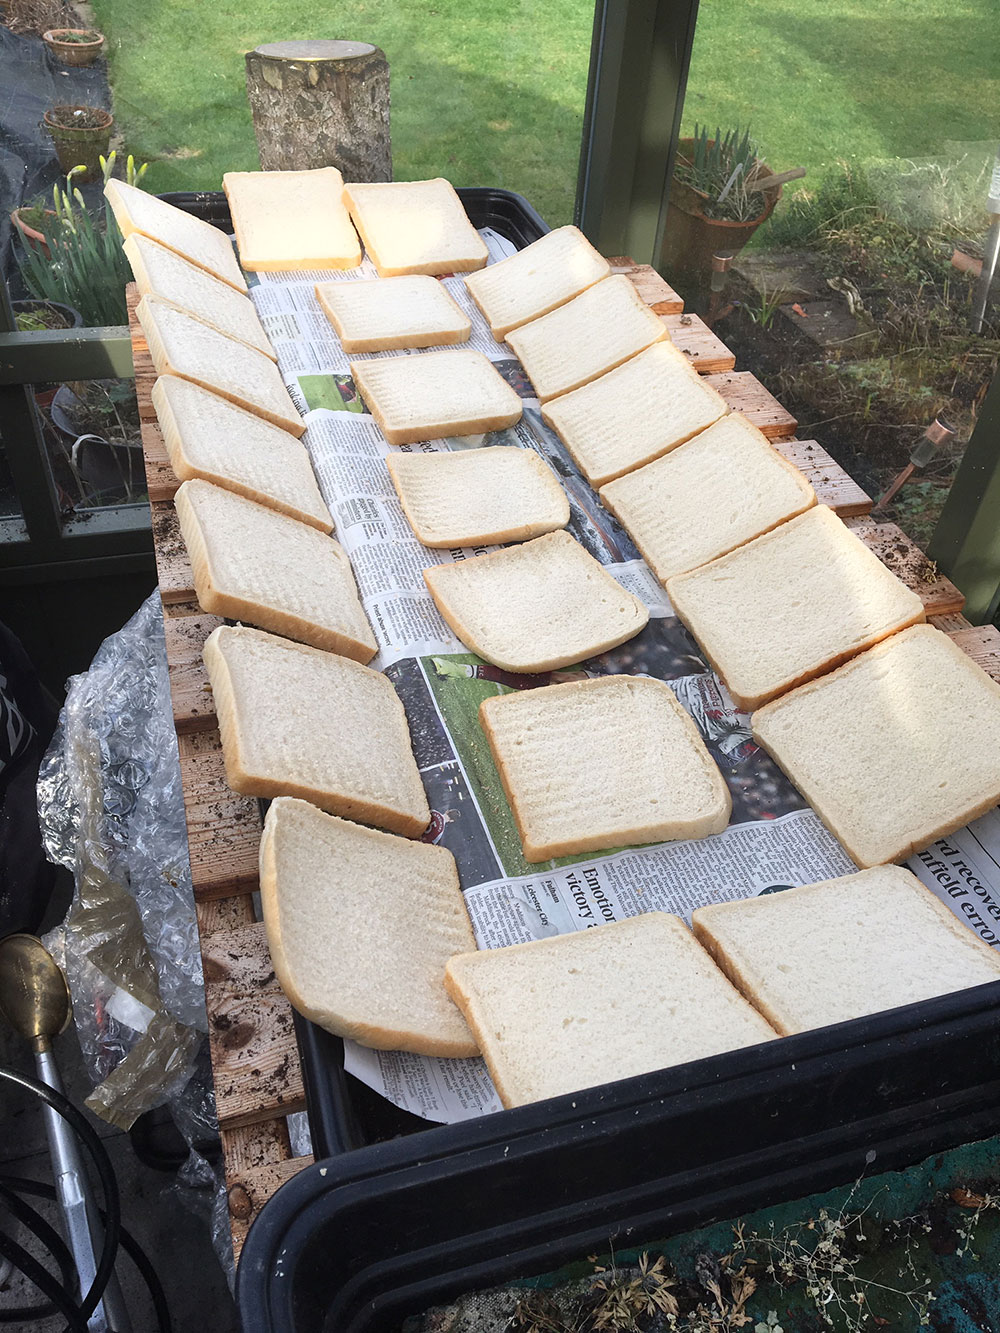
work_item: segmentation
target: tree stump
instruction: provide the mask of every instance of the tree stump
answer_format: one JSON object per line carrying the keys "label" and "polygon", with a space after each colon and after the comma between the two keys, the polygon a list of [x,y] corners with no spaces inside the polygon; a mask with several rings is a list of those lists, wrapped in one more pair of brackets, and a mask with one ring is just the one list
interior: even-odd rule
{"label": "tree stump", "polygon": [[334,40],[308,40],[264,44],[246,54],[247,91],[263,170],[296,170],[337,166],[347,182],[388,181],[392,179],[389,67],[384,51],[368,43]]}

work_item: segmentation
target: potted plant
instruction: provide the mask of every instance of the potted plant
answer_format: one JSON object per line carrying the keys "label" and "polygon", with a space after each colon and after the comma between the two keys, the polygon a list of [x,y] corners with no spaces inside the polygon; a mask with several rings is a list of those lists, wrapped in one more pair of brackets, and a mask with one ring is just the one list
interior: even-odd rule
{"label": "potted plant", "polygon": [[97,29],[80,28],[54,28],[44,32],[43,39],[49,51],[62,64],[73,66],[88,66],[93,64],[101,53],[104,43],[104,36]]}
{"label": "potted plant", "polygon": [[735,254],[744,247],[758,227],[770,216],[781,194],[780,184],[762,191],[755,187],[774,173],[759,156],[749,130],[732,129],[723,135],[718,128],[713,139],[708,137],[707,127],[695,127],[695,136],[679,140],[677,161],[671,185],[667,219],[661,256],[661,268],[668,274],[706,275],[710,270],[712,257],[716,253]]}
{"label": "potted plant", "polygon": [[53,140],[60,166],[67,173],[77,167],[80,183],[88,183],[100,177],[100,160],[108,151],[113,125],[113,116],[104,108],[81,105],[56,105],[44,113],[44,125]]}
{"label": "potted plant", "polygon": [[80,312],[67,304],[58,301],[30,298],[11,301],[11,307],[14,315],[16,327],[19,332],[36,332],[54,329],[66,329],[80,327],[83,321]]}
{"label": "potted plant", "polygon": [[13,225],[20,234],[25,247],[38,248],[47,259],[50,254],[45,234],[47,229],[51,230],[56,213],[39,202],[22,205],[12,211],[10,215]]}
{"label": "potted plant", "polygon": [[[48,247],[48,257],[37,247],[27,246],[20,262],[21,275],[30,293],[40,300],[62,301],[79,311],[86,327],[127,324],[124,289],[131,276],[129,263],[122,248],[121,236],[112,216],[106,211],[103,218],[93,216],[74,181],[79,174],[79,168],[73,168],[67,175],[65,185],[53,188],[53,217],[46,220],[45,240]],[[147,166],[136,167],[130,154],[125,177],[130,185],[139,185]],[[117,154],[113,153],[106,159],[99,159],[104,182],[111,178]]]}

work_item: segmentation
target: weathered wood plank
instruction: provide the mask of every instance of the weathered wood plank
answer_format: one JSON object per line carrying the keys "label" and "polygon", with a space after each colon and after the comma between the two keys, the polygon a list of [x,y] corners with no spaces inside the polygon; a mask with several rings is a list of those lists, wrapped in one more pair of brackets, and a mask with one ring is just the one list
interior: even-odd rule
{"label": "weathered wood plank", "polygon": [[195,907],[200,937],[204,937],[222,931],[234,930],[254,923],[255,919],[253,899],[250,893],[244,893],[222,898],[196,901]]}
{"label": "weathered wood plank", "polygon": [[232,1173],[227,1172],[228,1202],[234,1257],[238,1261],[244,1241],[252,1223],[264,1205],[283,1184],[314,1162],[312,1155],[304,1157],[290,1158],[274,1163],[266,1163],[259,1166]]}
{"label": "weathered wood plank", "polygon": [[763,385],[751,372],[732,371],[719,374],[706,374],[705,381],[714,386],[726,401],[731,410],[741,412],[771,441],[790,439],[794,436],[798,422]]}
{"label": "weathered wood plank", "polygon": [[150,503],[154,548],[160,593],[164,604],[191,601],[195,596],[192,570],[173,503],[166,501]]}
{"label": "weathered wood plank", "polygon": [[972,628],[972,623],[962,614],[950,614],[949,615],[933,616],[928,616],[928,622],[947,633],[952,633]]}
{"label": "weathered wood plank", "polygon": [[965,602],[964,596],[956,586],[938,571],[936,566],[897,525],[860,519],[847,523],[890,570],[920,596],[928,616],[945,616],[961,612]]}
{"label": "weathered wood plank", "polygon": [[684,304],[683,300],[666,281],[649,265],[637,265],[628,257],[621,256],[608,259],[613,273],[625,274],[633,284],[642,300],[658,315],[674,315],[683,312]]}
{"label": "weathered wood plank", "polygon": [[178,742],[187,824],[192,880],[196,898],[226,897],[235,893],[255,891],[258,881],[258,846],[262,828],[259,806],[254,798],[236,795],[228,786],[218,730],[178,735]]}
{"label": "weathered wood plank", "polygon": [[126,287],[126,298],[133,355],[133,362],[135,373],[135,385],[140,421],[156,421],[156,416],[151,399],[151,390],[157,376],[145,337],[135,312],[140,298],[135,283],[129,283]]}
{"label": "weathered wood plank", "polygon": [[171,466],[159,424],[155,421],[142,421],[141,432],[146,473],[148,494],[151,501],[165,501],[172,500],[180,484],[178,479]]}
{"label": "weathered wood plank", "polygon": [[775,440],[774,447],[779,454],[799,469],[811,483],[821,504],[828,505],[843,518],[869,514],[874,502],[842,467],[815,440]]}
{"label": "weathered wood plank", "polygon": [[661,316],[662,322],[666,325],[672,342],[688,359],[691,364],[701,375],[731,371],[735,366],[737,358],[699,316],[691,314]]}
{"label": "weathered wood plank", "polygon": [[211,729],[215,726],[215,709],[207,672],[202,655],[204,643],[214,629],[224,623],[221,618],[205,614],[164,618],[164,626],[174,723],[178,734]]}
{"label": "weathered wood plank", "polygon": [[949,637],[996,681],[1000,682],[1000,630],[990,624],[982,626],[971,626],[951,632]]}
{"label": "weathered wood plank", "polygon": [[231,1127],[270,1119],[279,1113],[285,1115],[305,1108],[305,1097],[291,1007],[279,989],[264,989],[248,995],[226,992],[211,994],[212,987],[205,987],[210,1049],[219,1124]]}

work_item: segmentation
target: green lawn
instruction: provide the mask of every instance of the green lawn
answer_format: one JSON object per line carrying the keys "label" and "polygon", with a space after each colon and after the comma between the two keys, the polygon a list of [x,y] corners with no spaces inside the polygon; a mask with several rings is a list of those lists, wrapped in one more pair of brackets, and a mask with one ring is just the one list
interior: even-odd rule
{"label": "green lawn", "polygon": [[[372,0],[318,7],[314,0],[160,0],[138,7],[133,0],[93,0],[98,22],[108,35],[116,109],[130,149],[153,163],[147,182],[152,189],[219,188],[222,171],[258,165],[244,86],[244,51],[264,41],[332,35],[373,41],[385,49],[392,68],[392,126],[396,175],[401,179],[443,174],[459,185],[491,184],[521,190],[553,225],[571,219],[593,15],[592,0]],[[995,134],[1000,81],[996,55],[996,0],[702,0],[684,125],[751,123],[768,160],[778,169],[804,164],[812,185],[837,159],[940,156],[950,144],[985,140]]]}

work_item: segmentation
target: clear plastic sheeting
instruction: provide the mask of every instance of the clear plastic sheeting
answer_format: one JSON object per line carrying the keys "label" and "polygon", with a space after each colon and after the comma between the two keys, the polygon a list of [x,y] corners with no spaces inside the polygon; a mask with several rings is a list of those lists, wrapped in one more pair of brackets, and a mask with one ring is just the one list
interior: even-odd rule
{"label": "clear plastic sheeting", "polygon": [[[86,1105],[110,1122],[126,1130],[141,1113],[169,1099],[173,1103],[189,1083],[206,1023],[200,953],[190,876],[179,765],[170,702],[160,599],[154,592],[124,628],[104,642],[88,672],[72,678],[56,732],[40,769],[38,788],[39,816],[47,856],[73,870],[77,890],[65,922],[52,933],[50,945],[66,970],[83,1056],[96,1086]],[[193,1086],[185,1095],[201,1099],[205,1092]]]}

